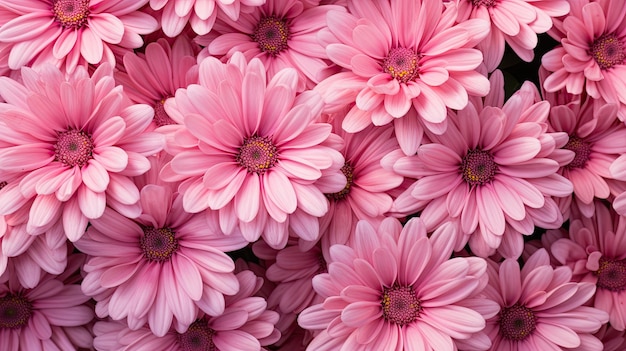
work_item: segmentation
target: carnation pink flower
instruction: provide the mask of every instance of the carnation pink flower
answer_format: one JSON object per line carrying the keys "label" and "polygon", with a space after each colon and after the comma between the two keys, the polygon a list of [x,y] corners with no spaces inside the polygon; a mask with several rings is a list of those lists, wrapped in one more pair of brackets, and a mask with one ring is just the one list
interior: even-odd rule
{"label": "carnation pink flower", "polygon": [[95,334],[94,345],[96,349],[101,351],[128,350],[151,350],[174,351],[201,350],[256,351],[265,349],[261,347],[272,344],[280,337],[280,333],[274,327],[279,317],[278,313],[266,309],[266,303],[263,298],[253,296],[262,284],[262,279],[257,277],[250,271],[244,271],[237,274],[240,290],[236,295],[227,297],[224,313],[214,317],[200,315],[185,331],[181,332],[171,330],[162,336],[155,335],[145,326],[136,330],[131,330],[124,323],[112,321],[103,321],[96,323],[94,330]]}
{"label": "carnation pink flower", "polygon": [[[444,7],[441,1],[387,0],[349,1],[349,13],[331,10],[327,16],[328,29],[320,31],[320,36],[330,60],[344,68],[344,72],[338,73],[324,80],[316,87],[323,95],[330,108],[356,102],[344,119],[343,128],[350,133],[360,131],[370,124],[383,125],[406,115],[413,106],[427,127],[438,132],[445,130],[446,108],[463,109],[468,103],[468,94],[484,96],[490,89],[487,79],[475,70],[483,60],[481,53],[473,47],[488,34],[489,23],[481,19],[472,19],[456,25],[449,19],[457,17],[457,8],[453,6]],[[410,126],[395,126],[401,129]]]}
{"label": "carnation pink flower", "polygon": [[219,229],[216,212],[209,223],[205,215],[185,213],[182,206],[182,197],[168,188],[156,185],[146,185],[141,190],[141,205],[144,212],[135,220],[129,219],[108,208],[101,218],[92,221],[87,233],[75,244],[77,248],[90,256],[84,268],[87,274],[83,283],[83,291],[98,301],[96,308],[99,317],[111,316],[115,320],[126,318],[131,329],[136,329],[148,323],[153,333],[159,336],[165,335],[172,324],[180,332],[184,332],[195,319],[199,309],[213,317],[224,313],[224,295],[234,295],[240,289],[237,280],[233,273],[235,263],[224,253],[242,248],[247,243],[238,232],[226,237]]}
{"label": "carnation pink flower", "polygon": [[10,48],[8,64],[11,69],[17,69],[31,63],[38,66],[47,63],[56,63],[60,68],[63,64],[68,72],[73,72],[77,65],[96,64],[107,61],[114,67],[115,59],[112,47],[117,46],[130,49],[142,47],[143,41],[140,35],[150,33],[158,29],[158,23],[154,18],[137,10],[149,2],[146,0],[109,0],[104,2],[100,0],[5,0],[0,8],[0,43],[7,43]]}
{"label": "carnation pink flower", "polygon": [[568,14],[571,6],[567,0],[456,0],[459,14],[456,21],[461,22],[471,18],[478,18],[489,20],[491,25],[489,33],[477,46],[483,54],[487,70],[491,72],[499,65],[504,55],[505,43],[507,43],[520,58],[527,62],[533,61],[534,55],[534,49],[537,45],[537,33],[547,32],[552,26],[552,18]]}
{"label": "carnation pink flower", "polygon": [[[315,241],[319,235],[318,219],[328,211],[328,203],[323,194],[337,192],[345,187],[346,179],[340,170],[344,163],[342,155],[335,147],[338,137],[331,133],[331,124],[317,122],[324,104],[316,92],[308,91],[296,96],[297,72],[293,69],[284,69],[266,83],[266,71],[260,60],[254,59],[247,64],[242,54],[235,54],[226,65],[213,58],[207,58],[200,63],[200,84],[178,90],[174,99],[167,102],[165,106],[168,113],[181,115],[186,128],[178,131],[174,138],[179,141],[180,150],[163,170],[162,177],[166,180],[183,180],[179,191],[183,194],[183,205],[186,211],[196,213],[209,208],[219,211],[220,225],[226,234],[238,226],[247,240],[253,242],[261,236],[274,248],[281,248],[286,245],[289,229],[304,240]],[[208,102],[212,109],[204,108]]]}
{"label": "carnation pink flower", "polygon": [[609,313],[611,326],[616,329],[622,331],[626,329],[626,218],[617,214],[597,199],[595,205],[595,214],[590,218],[579,216],[572,219],[569,226],[569,235],[554,242],[550,248],[553,255],[561,264],[569,266],[572,270],[576,280],[593,283],[597,288],[593,301],[593,306]]}
{"label": "carnation pink flower", "polygon": [[411,345],[417,349],[456,350],[455,339],[471,340],[475,350],[486,350],[490,344],[488,338],[481,333],[485,319],[496,313],[495,304],[484,303],[475,298],[486,284],[485,261],[476,257],[448,259],[452,252],[452,242],[448,239],[452,234],[447,232],[455,229],[450,225],[442,225],[429,238],[424,225],[419,218],[412,218],[403,228],[396,219],[386,218],[376,230],[366,221],[359,221],[353,245],[334,245],[331,249],[331,261],[328,266],[328,273],[321,273],[313,279],[313,287],[324,299],[323,303],[316,304],[304,310],[298,318],[299,324],[306,329],[320,331],[308,346],[307,350],[323,351],[330,350],[401,350]]}
{"label": "carnation pink flower", "polygon": [[593,98],[600,99],[619,105],[618,117],[622,120],[626,120],[626,86],[623,78],[626,74],[626,3],[619,1],[600,0],[596,1],[579,1],[580,11],[573,12],[563,20],[563,26],[568,36],[560,41],[562,45],[545,54],[542,59],[542,65],[549,71],[554,72],[542,83],[547,91],[555,91],[564,88],[571,94],[580,94],[584,91]]}
{"label": "carnation pink flower", "polygon": [[[471,234],[470,243],[472,251],[482,256],[490,255],[501,245],[505,232],[519,236],[533,233],[535,224],[561,226],[562,215],[551,196],[569,196],[573,190],[570,181],[558,174],[559,162],[552,158],[555,150],[567,143],[566,133],[548,133],[546,123],[549,111],[549,102],[535,102],[538,94],[534,85],[527,83],[504,104],[503,77],[498,70],[492,76],[492,90],[484,102],[479,98],[472,99],[467,107],[457,113],[450,112],[448,128],[441,136],[427,131],[429,142],[419,146],[417,155],[398,157],[392,168],[399,174],[417,179],[395,202],[395,211],[403,211],[402,206],[411,206],[411,202],[421,204],[423,211],[422,216],[431,231],[446,215],[460,222],[460,235]],[[517,255],[521,254],[523,242],[517,239]],[[466,243],[459,242],[457,250]]]}
{"label": "carnation pink flower", "polygon": [[102,64],[90,78],[82,67],[67,79],[56,67],[48,66],[39,73],[29,68],[22,68],[23,84],[6,77],[0,77],[0,93],[8,103],[0,104],[1,139],[4,144],[0,149],[0,178],[5,178],[5,174],[19,178],[0,189],[0,215],[15,213],[24,203],[23,199],[33,199],[28,218],[27,229],[30,234],[39,234],[57,222],[61,224],[68,238],[75,242],[85,231],[88,219],[100,218],[107,204],[129,216],[139,216],[139,191],[129,177],[144,173],[151,167],[146,157],[161,150],[164,142],[163,135],[145,131],[154,114],[150,106],[138,104],[132,105],[123,94],[121,86],[115,86],[110,65]]}
{"label": "carnation pink flower", "polygon": [[488,268],[489,282],[483,293],[487,300],[496,302],[500,307],[500,312],[495,316],[487,320],[485,331],[493,342],[491,350],[500,351],[553,350],[575,349],[580,350],[602,350],[602,343],[593,335],[609,318],[604,311],[583,305],[595,293],[595,287],[592,283],[580,282],[571,282],[572,274],[570,268],[562,266],[556,268],[550,267],[549,257],[545,249],[540,249],[527,260],[521,269],[516,259],[507,259],[499,265],[492,261]]}

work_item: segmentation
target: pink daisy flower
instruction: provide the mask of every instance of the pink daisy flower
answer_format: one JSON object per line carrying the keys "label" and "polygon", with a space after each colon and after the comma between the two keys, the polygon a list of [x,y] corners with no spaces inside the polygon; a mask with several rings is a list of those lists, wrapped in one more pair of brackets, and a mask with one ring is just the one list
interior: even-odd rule
{"label": "pink daisy flower", "polygon": [[330,11],[327,16],[328,29],[322,30],[320,36],[330,60],[344,68],[344,72],[336,74],[324,80],[317,87],[330,107],[356,102],[343,121],[343,128],[350,133],[360,131],[370,124],[383,125],[406,115],[413,106],[427,127],[439,133],[445,130],[446,107],[461,110],[468,104],[468,94],[483,96],[489,91],[488,79],[475,70],[483,60],[482,54],[473,47],[488,34],[489,23],[481,19],[472,19],[456,25],[449,19],[457,17],[457,8],[453,6],[444,7],[441,1],[387,0],[349,1],[349,13],[338,11]]}
{"label": "pink daisy flower", "polygon": [[599,0],[597,1],[579,1],[582,11],[573,12],[563,20],[563,26],[566,31],[567,37],[560,40],[562,45],[545,54],[542,59],[542,64],[548,71],[553,72],[543,83],[546,90],[553,92],[565,88],[569,93],[580,94],[584,91],[593,98],[600,99],[619,105],[618,117],[622,120],[626,120],[626,86],[623,78],[626,74],[626,3],[619,1]]}
{"label": "pink daisy flower", "polygon": [[517,261],[513,259],[507,259],[499,265],[492,261],[488,268],[489,282],[483,293],[487,300],[496,302],[500,307],[499,314],[487,320],[485,331],[493,342],[490,350],[507,351],[548,350],[602,350],[602,343],[593,335],[609,318],[604,311],[583,305],[594,295],[595,288],[594,284],[571,282],[572,273],[570,269],[564,266],[553,268],[549,262],[549,257],[545,249],[540,249],[526,261],[521,269]]}
{"label": "pink daisy flower", "polygon": [[500,63],[504,55],[505,43],[509,45],[522,60],[529,62],[534,58],[534,49],[538,43],[537,34],[546,32],[553,26],[552,17],[564,16],[570,12],[569,0],[455,0],[458,7],[458,14],[457,21],[461,23],[469,18],[478,18],[490,21],[490,27],[489,34],[476,46],[483,54],[486,67],[489,72],[495,70]]}
{"label": "pink daisy flower", "polygon": [[324,298],[324,302],[309,307],[300,314],[298,321],[303,328],[320,331],[308,346],[307,350],[323,351],[330,350],[397,350],[410,349],[456,350],[455,339],[468,340],[472,337],[474,350],[486,350],[489,346],[489,339],[480,332],[484,327],[484,320],[497,311],[495,305],[479,303],[476,297],[486,283],[486,265],[483,259],[475,257],[449,259],[452,252],[452,243],[448,239],[454,229],[449,225],[440,226],[429,238],[422,220],[413,218],[403,228],[396,219],[386,218],[376,231],[367,221],[359,221],[353,247],[338,244],[331,247],[331,261],[327,272],[313,278],[314,289]]}
{"label": "pink daisy flower", "polygon": [[95,335],[94,345],[97,350],[106,351],[123,350],[152,350],[173,351],[206,350],[251,351],[266,350],[261,346],[266,346],[275,342],[280,337],[280,333],[274,327],[279,317],[278,313],[266,309],[266,303],[263,298],[253,296],[262,284],[262,279],[257,277],[250,271],[244,271],[237,274],[240,290],[236,295],[227,297],[224,313],[217,317],[200,316],[183,332],[171,330],[162,336],[155,335],[145,326],[136,330],[131,330],[122,322],[108,321],[97,322],[94,328]]}
{"label": "pink daisy flower", "polygon": [[322,79],[323,70],[328,69],[329,65],[324,47],[319,44],[317,38],[319,31],[326,27],[326,15],[329,10],[346,12],[344,7],[333,5],[324,5],[308,8],[299,0],[267,0],[266,4],[258,7],[249,13],[243,14],[237,19],[232,19],[227,16],[220,15],[214,29],[216,33],[210,33],[211,41],[200,38],[200,43],[206,43],[208,54],[229,58],[236,52],[242,52],[248,61],[255,57],[260,59],[268,71],[268,78],[272,77],[283,68],[292,67],[296,69],[300,78],[299,87],[300,92],[306,87],[311,88]]}
{"label": "pink daisy flower", "polygon": [[[552,196],[569,196],[573,190],[570,181],[558,174],[559,164],[552,156],[554,151],[567,143],[566,133],[548,133],[546,124],[549,111],[549,102],[535,102],[539,94],[533,84],[527,83],[504,104],[503,76],[497,71],[491,76],[492,90],[483,103],[481,98],[472,99],[468,107],[456,113],[450,111],[448,128],[441,136],[427,131],[429,142],[419,146],[417,155],[399,157],[392,167],[398,174],[417,179],[395,202],[395,210],[403,211],[402,206],[416,202],[422,206],[424,218],[430,231],[439,223],[431,218],[445,220],[448,216],[460,223],[462,239],[467,240],[467,235],[471,233],[470,244],[472,251],[483,255],[490,255],[501,245],[504,234],[520,236],[517,240],[517,255],[521,254],[523,246],[520,234],[530,235],[538,224],[559,227],[562,222],[562,216]],[[464,245],[463,240],[456,239],[458,248]]]}
{"label": "pink daisy flower", "polygon": [[240,289],[234,273],[234,262],[224,253],[244,247],[247,243],[237,232],[227,237],[219,230],[216,213],[208,223],[206,215],[186,213],[182,207],[182,197],[165,187],[154,185],[147,185],[141,189],[141,205],[144,212],[135,220],[129,219],[108,208],[101,218],[92,221],[87,233],[75,244],[77,248],[90,256],[84,268],[87,274],[83,283],[83,291],[98,301],[96,308],[99,317],[111,316],[114,320],[126,319],[131,329],[137,329],[147,323],[154,334],[161,336],[166,334],[172,324],[180,332],[184,332],[195,319],[199,309],[213,317],[224,313],[224,294],[233,295]]}
{"label": "pink daisy flower", "polygon": [[[293,69],[284,69],[266,83],[265,68],[259,59],[253,59],[247,64],[242,54],[235,54],[226,65],[213,58],[207,58],[200,63],[200,85],[191,85],[186,89],[178,90],[174,99],[165,103],[166,111],[179,114],[187,128],[178,131],[175,137],[179,142],[180,150],[163,170],[162,177],[166,180],[184,180],[180,186],[185,210],[194,213],[210,208],[219,211],[220,225],[227,235],[237,226],[249,242],[256,241],[261,235],[274,249],[286,246],[290,228],[298,237],[314,242],[320,236],[318,219],[328,211],[328,203],[323,194],[337,192],[344,188],[347,180],[340,170],[344,163],[343,156],[335,147],[337,136],[331,133],[331,124],[317,122],[324,104],[318,94],[308,91],[296,96],[297,72]],[[212,109],[204,108],[208,102]]]}
{"label": "pink daisy flower", "polygon": [[6,43],[10,48],[7,65],[14,70],[31,63],[38,66],[47,63],[55,63],[60,67],[64,65],[67,72],[73,72],[77,65],[96,64],[108,62],[115,67],[115,56],[111,47],[117,46],[130,49],[139,48],[144,44],[140,35],[150,33],[158,29],[158,22],[152,17],[138,10],[149,0],[110,0],[105,2],[98,0],[5,0],[0,8],[0,43]]}
{"label": "pink daisy flower", "polygon": [[26,288],[20,285],[14,271],[8,270],[3,276],[7,280],[0,278],[0,349],[4,351],[35,350],[73,350],[92,347],[92,338],[85,325],[92,321],[94,314],[92,309],[87,303],[90,298],[82,293],[80,285],[69,282],[81,263],[80,255],[70,259],[69,271],[58,277],[47,274],[43,276],[38,285],[32,288]]}
{"label": "pink daisy flower", "polygon": [[620,216],[596,199],[595,206],[595,214],[590,218],[580,216],[573,218],[569,226],[569,235],[554,242],[550,248],[553,255],[561,264],[569,266],[572,270],[576,280],[595,284],[597,288],[593,301],[593,306],[609,313],[611,326],[616,329],[622,331],[626,329],[626,217]]}
{"label": "pink daisy flower", "polygon": [[[164,142],[162,135],[145,131],[152,119],[153,113],[151,106],[130,103],[123,94],[121,86],[115,86],[110,66],[104,63],[89,77],[81,66],[70,78],[64,78],[63,73],[50,65],[39,73],[29,68],[22,68],[23,84],[6,77],[0,77],[0,93],[8,103],[0,104],[1,139],[6,145],[0,148],[0,178],[5,174],[18,177],[19,181],[11,182],[0,190],[0,215],[15,213],[24,203],[23,199],[34,199],[28,218],[27,229],[30,234],[39,234],[58,222],[70,240],[75,241],[84,233],[88,220],[101,217],[107,204],[130,217],[139,215],[139,191],[129,177],[144,173],[151,167],[146,157],[161,150]],[[14,196],[17,191],[23,196]]]}

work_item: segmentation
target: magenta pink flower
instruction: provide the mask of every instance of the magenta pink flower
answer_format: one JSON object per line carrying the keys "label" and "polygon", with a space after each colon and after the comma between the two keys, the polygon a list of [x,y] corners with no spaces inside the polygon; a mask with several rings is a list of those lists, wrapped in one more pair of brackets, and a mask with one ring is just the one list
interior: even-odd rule
{"label": "magenta pink flower", "polygon": [[489,20],[491,25],[489,33],[477,46],[483,54],[486,67],[490,72],[497,68],[504,56],[505,43],[509,45],[520,58],[528,62],[532,61],[534,57],[534,50],[538,43],[537,34],[546,32],[553,26],[552,17],[564,16],[570,12],[569,0],[456,0],[459,14],[457,18],[458,23],[471,18],[477,18]]}
{"label": "magenta pink flower", "polygon": [[164,142],[162,135],[145,131],[153,117],[152,107],[145,105],[132,105],[123,94],[121,86],[115,86],[110,65],[102,64],[90,78],[82,67],[68,78],[64,78],[63,73],[50,65],[39,73],[29,68],[22,68],[23,84],[6,77],[0,77],[0,93],[7,102],[0,107],[3,113],[0,117],[1,130],[0,139],[6,146],[0,148],[0,178],[5,174],[19,178],[0,189],[0,215],[15,213],[24,203],[23,198],[33,200],[28,219],[27,230],[32,234],[39,234],[58,222],[70,240],[75,241],[84,233],[88,219],[100,218],[107,204],[129,216],[139,216],[139,191],[129,177],[144,173],[151,167],[146,157],[161,150]]}
{"label": "magenta pink flower", "polygon": [[499,351],[556,350],[574,349],[579,350],[602,350],[602,343],[593,335],[609,318],[604,311],[583,305],[594,295],[595,287],[592,283],[580,282],[571,282],[572,272],[568,267],[550,267],[548,254],[545,249],[540,249],[529,258],[521,268],[515,259],[507,259],[499,265],[492,261],[488,268],[489,282],[483,293],[488,301],[494,301],[501,307],[498,314],[487,320],[485,331],[493,342],[490,350]]}
{"label": "magenta pink flower", "polygon": [[146,0],[109,0],[105,2],[98,0],[5,0],[0,8],[0,43],[7,43],[10,48],[8,64],[11,69],[18,69],[23,66],[31,64],[39,66],[49,63],[54,63],[60,67],[65,66],[66,72],[73,72],[77,65],[96,64],[107,61],[114,67],[116,58],[111,47],[117,46],[130,49],[139,48],[144,44],[140,35],[150,33],[158,29],[158,23],[154,18],[137,10],[149,2]]}
{"label": "magenta pink flower", "polygon": [[569,228],[569,236],[558,240],[552,244],[551,249],[552,254],[561,264],[569,266],[572,270],[576,280],[595,284],[597,288],[593,303],[595,307],[609,313],[611,326],[616,329],[622,331],[626,329],[626,217],[620,216],[596,199],[595,204],[595,214],[590,218],[579,216],[571,220]]}
{"label": "magenta pink flower", "polygon": [[484,320],[496,312],[495,305],[480,303],[481,307],[476,309],[479,299],[475,298],[486,284],[485,261],[478,257],[449,259],[452,252],[452,243],[449,238],[453,229],[452,225],[443,225],[428,238],[425,226],[420,219],[413,218],[402,228],[397,220],[387,217],[376,231],[367,221],[359,221],[353,246],[335,245],[331,248],[331,262],[328,267],[328,273],[323,273],[313,278],[313,287],[325,300],[304,310],[298,318],[299,324],[306,329],[320,331],[308,346],[307,350],[401,350],[411,345],[418,349],[455,350],[455,339],[466,340],[473,339],[475,350],[487,350],[490,341],[481,332],[484,327]]}
{"label": "magenta pink flower", "polygon": [[151,350],[174,351],[204,350],[253,351],[265,350],[261,347],[272,344],[280,337],[280,333],[274,327],[279,317],[278,313],[266,309],[266,303],[263,298],[254,296],[262,283],[262,279],[257,277],[250,271],[244,271],[237,274],[240,288],[239,293],[233,296],[227,297],[224,313],[217,317],[199,316],[183,333],[171,330],[162,336],[155,335],[145,326],[136,330],[131,330],[124,323],[112,321],[104,321],[96,323],[94,330],[95,334],[94,345],[97,350]]}
{"label": "magenta pink flower", "polygon": [[568,37],[561,39],[562,45],[545,54],[542,59],[543,66],[549,71],[554,72],[543,82],[545,89],[552,92],[564,88],[571,94],[580,94],[584,91],[591,97],[619,105],[618,117],[622,120],[626,120],[626,86],[623,78],[626,74],[626,3],[619,1],[599,0],[597,1],[579,1],[580,10],[572,13],[563,20],[563,27]]}
{"label": "magenta pink flower", "polygon": [[488,22],[481,19],[472,19],[456,25],[448,19],[457,17],[457,8],[453,6],[444,7],[441,1],[389,0],[349,1],[349,13],[331,10],[327,16],[328,29],[321,31],[320,36],[330,59],[345,70],[328,78],[316,87],[331,107],[356,102],[344,120],[343,127],[348,132],[360,131],[370,124],[383,125],[406,115],[413,106],[427,127],[438,132],[445,130],[446,108],[463,109],[468,103],[468,94],[483,96],[490,90],[487,79],[475,70],[483,60],[481,52],[473,48],[488,32]]}
{"label": "magenta pink flower", "polygon": [[240,289],[233,272],[235,263],[224,253],[242,248],[248,243],[237,232],[227,237],[219,230],[216,212],[209,222],[204,214],[190,214],[183,211],[182,197],[165,187],[154,185],[146,185],[141,190],[141,205],[144,211],[135,221],[129,219],[108,208],[101,218],[91,221],[92,225],[82,239],[75,243],[76,247],[90,256],[84,268],[86,274],[82,291],[98,300],[97,310],[99,317],[111,316],[115,321],[126,317],[131,330],[148,323],[152,332],[159,336],[165,335],[172,324],[180,332],[184,332],[195,319],[199,310],[216,317],[224,312],[224,295],[235,295]]}
{"label": "magenta pink flower", "polygon": [[[190,85],[186,90],[180,89],[174,99],[165,103],[166,111],[184,116],[185,129],[178,131],[174,138],[179,141],[180,150],[161,174],[167,180],[184,180],[180,187],[185,211],[196,213],[208,208],[219,211],[220,225],[226,234],[238,226],[247,240],[253,242],[261,236],[274,248],[283,248],[287,242],[289,229],[304,240],[315,241],[319,235],[318,219],[328,211],[328,203],[323,193],[338,192],[345,187],[346,179],[340,170],[344,163],[342,155],[335,147],[337,136],[331,133],[331,124],[318,122],[323,104],[318,94],[308,91],[296,96],[297,74],[294,69],[284,69],[266,83],[266,73],[262,62],[255,58],[247,64],[242,54],[235,54],[226,65],[213,58],[207,58],[200,63],[200,85]],[[211,109],[203,108],[209,104]]]}

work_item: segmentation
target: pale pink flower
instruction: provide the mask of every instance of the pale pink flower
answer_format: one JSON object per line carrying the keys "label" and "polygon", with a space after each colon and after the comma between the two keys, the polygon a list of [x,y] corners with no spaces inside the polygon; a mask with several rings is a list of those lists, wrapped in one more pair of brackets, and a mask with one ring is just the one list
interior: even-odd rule
{"label": "pale pink flower", "polygon": [[200,315],[184,332],[178,332],[172,329],[162,336],[155,335],[145,326],[136,330],[129,329],[124,323],[112,321],[105,321],[97,322],[94,328],[95,335],[94,346],[98,351],[138,350],[180,351],[197,350],[253,351],[265,350],[262,346],[273,344],[280,337],[280,333],[274,327],[279,318],[278,313],[266,309],[266,303],[263,298],[253,296],[262,284],[262,279],[257,277],[250,271],[244,271],[237,274],[240,290],[236,295],[227,297],[224,313],[219,316],[212,317],[205,315]]}
{"label": "pale pink flower", "polygon": [[319,235],[318,219],[328,211],[328,203],[323,193],[338,192],[345,187],[346,179],[340,170],[344,163],[343,157],[335,146],[340,138],[331,132],[331,124],[317,122],[324,104],[317,93],[308,91],[296,96],[297,74],[293,68],[284,69],[267,82],[265,69],[260,60],[254,59],[247,63],[242,54],[235,54],[226,65],[214,58],[204,59],[200,64],[200,84],[178,90],[174,99],[167,101],[165,106],[168,113],[180,115],[186,128],[179,130],[174,138],[179,141],[179,150],[170,163],[163,169],[162,176],[165,180],[183,180],[179,191],[183,194],[183,205],[186,211],[196,213],[208,208],[219,211],[220,225],[227,235],[237,226],[248,241],[255,242],[261,235],[274,248],[284,248],[291,230],[306,241],[316,241]]}
{"label": "pale pink flower", "polygon": [[224,312],[224,295],[234,295],[240,289],[234,273],[234,262],[225,252],[243,248],[247,243],[238,232],[226,237],[219,229],[216,212],[209,223],[205,214],[188,214],[182,208],[182,197],[168,188],[156,185],[146,185],[141,190],[141,205],[144,212],[135,220],[129,219],[108,208],[101,218],[93,220],[86,234],[75,244],[77,248],[90,256],[84,268],[87,274],[83,283],[83,291],[97,300],[96,311],[100,317],[110,316],[115,320],[126,318],[131,329],[136,329],[148,323],[153,333],[160,336],[166,335],[172,324],[180,332],[184,332],[195,319],[199,310],[216,317]]}
{"label": "pale pink flower", "polygon": [[328,266],[328,273],[320,274],[313,279],[313,287],[325,300],[304,310],[298,318],[299,324],[306,329],[320,331],[308,346],[307,350],[323,351],[330,350],[401,350],[411,345],[417,349],[456,350],[455,339],[471,341],[475,350],[486,350],[490,344],[488,338],[483,333],[484,320],[497,312],[496,304],[482,303],[476,298],[487,282],[485,260],[475,257],[450,259],[453,244],[448,238],[454,234],[448,232],[455,229],[450,225],[441,226],[429,237],[420,219],[412,218],[403,228],[396,219],[386,218],[376,230],[366,221],[359,221],[353,245],[349,246],[337,244],[331,248],[331,261]]}
{"label": "pale pink flower", "polygon": [[487,320],[485,331],[493,342],[490,351],[561,350],[602,350],[602,343],[593,335],[609,318],[604,311],[584,305],[593,295],[596,290],[594,284],[585,282],[577,283],[571,281],[572,271],[564,266],[552,268],[549,257],[545,249],[540,249],[524,262],[523,269],[515,259],[506,259],[500,265],[491,260],[488,268],[489,284],[483,291],[486,300],[496,302],[500,307],[499,314]]}
{"label": "pale pink flower", "polygon": [[115,56],[112,48],[116,46],[129,49],[139,48],[144,44],[140,35],[150,33],[158,29],[158,22],[148,14],[138,11],[149,0],[5,0],[0,7],[0,43],[7,43],[10,49],[7,65],[12,69],[18,69],[25,65],[39,66],[48,63],[54,63],[60,67],[65,66],[66,72],[73,72],[77,65],[96,64],[108,62],[115,67]]}
{"label": "pale pink flower", "polygon": [[571,220],[569,227],[569,235],[554,242],[550,248],[553,256],[562,264],[571,267],[575,280],[593,283],[597,288],[593,301],[593,306],[609,313],[611,326],[616,329],[622,331],[626,329],[626,218],[617,214],[597,199],[595,205],[595,214],[590,218],[579,216]]}
{"label": "pale pink flower", "polygon": [[[325,46],[328,58],[345,70],[322,81],[316,88],[320,91],[331,108],[357,102],[344,119],[343,128],[349,132],[358,132],[370,124],[383,125],[406,115],[412,107],[416,109],[421,121],[429,128],[440,133],[446,128],[446,107],[462,110],[468,103],[468,94],[483,96],[490,90],[487,78],[475,70],[483,60],[482,54],[473,47],[488,34],[489,23],[481,19],[472,19],[456,25],[451,18],[457,17],[457,8],[453,6],[444,7],[442,1],[401,0],[395,1],[375,0],[371,1],[349,1],[348,7],[350,12],[330,11],[327,16],[328,29],[320,31],[320,39]],[[396,128],[416,128],[411,124],[396,126]],[[399,133],[411,133],[413,129]]]}
{"label": "pale pink flower", "polygon": [[579,10],[573,12],[563,20],[563,27],[568,37],[561,39],[562,45],[545,54],[542,59],[542,64],[548,71],[553,72],[543,83],[545,89],[552,92],[565,88],[569,93],[578,94],[585,92],[592,97],[619,105],[618,117],[622,120],[626,120],[626,85],[623,80],[626,75],[626,3],[622,1],[600,0],[596,1],[578,1]]}
{"label": "pale pink flower", "polygon": [[28,200],[33,199],[26,229],[32,234],[39,234],[58,222],[70,240],[75,241],[84,233],[88,220],[100,217],[108,205],[129,216],[139,216],[139,191],[129,177],[145,173],[151,166],[146,157],[160,151],[164,143],[163,135],[146,131],[154,114],[150,106],[130,103],[123,93],[121,86],[115,86],[110,65],[102,64],[90,78],[82,67],[66,78],[61,71],[52,66],[47,66],[39,73],[29,68],[22,68],[22,83],[0,76],[0,93],[8,103],[0,104],[0,141],[0,177],[4,178],[5,174],[19,178],[0,189],[0,215],[15,213]]}
{"label": "pale pink flower", "polygon": [[505,43],[524,61],[529,62],[534,59],[534,50],[538,43],[537,34],[546,32],[553,26],[552,18],[565,15],[570,12],[570,4],[567,0],[455,0],[459,13],[456,21],[461,22],[471,18],[478,18],[490,21],[489,34],[476,46],[483,54],[486,67],[489,72],[495,70],[500,63],[504,55]]}

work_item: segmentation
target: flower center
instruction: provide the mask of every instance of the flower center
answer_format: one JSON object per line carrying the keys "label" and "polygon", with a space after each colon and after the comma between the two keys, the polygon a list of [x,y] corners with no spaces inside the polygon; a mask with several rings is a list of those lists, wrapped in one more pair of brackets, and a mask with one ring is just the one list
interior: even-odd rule
{"label": "flower center", "polygon": [[288,26],[285,19],[274,17],[276,16],[267,16],[260,20],[252,35],[252,39],[259,44],[260,50],[274,56],[288,48],[288,42],[290,34]]}
{"label": "flower center", "polygon": [[598,277],[597,286],[611,291],[618,292],[626,290],[626,259],[620,260],[609,259],[603,256],[600,259],[599,263],[600,267],[594,274]]}
{"label": "flower center", "polygon": [[479,7],[482,6],[487,7],[491,7],[495,6],[496,0],[471,0],[471,1],[475,7]]}
{"label": "flower center", "polygon": [[201,318],[190,325],[186,332],[182,334],[178,334],[178,345],[180,346],[180,350],[185,351],[216,351],[218,350],[211,339],[215,333],[214,329],[209,328],[207,322]]}
{"label": "flower center", "polygon": [[77,130],[69,130],[58,134],[57,142],[54,147],[55,151],[55,160],[69,167],[77,166],[81,167],[85,166],[92,157],[94,146],[93,140],[89,134],[83,131]]}
{"label": "flower center", "polygon": [[493,155],[489,152],[478,149],[468,150],[468,153],[462,158],[461,169],[464,181],[473,186],[476,185],[483,185],[492,181],[498,169],[497,163],[495,163]]}
{"label": "flower center", "polygon": [[252,136],[244,139],[243,145],[239,148],[239,152],[236,157],[236,161],[250,172],[262,174],[263,173],[275,165],[278,155],[277,148],[269,137]]}
{"label": "flower center", "polygon": [[0,330],[5,328],[12,329],[20,328],[28,324],[29,319],[32,315],[32,303],[22,296],[10,293],[0,298]]}
{"label": "flower center", "polygon": [[401,286],[395,285],[389,288],[384,288],[381,302],[383,313],[383,317],[388,321],[400,325],[406,325],[416,320],[419,316],[421,309],[420,301],[418,299],[412,286]]}
{"label": "flower center", "polygon": [[347,178],[347,182],[344,188],[340,191],[336,193],[328,194],[324,195],[329,199],[337,201],[341,200],[347,197],[350,192],[354,180],[353,167],[346,161],[344,165],[341,169],[341,171],[345,176]]}
{"label": "flower center", "polygon": [[500,312],[500,334],[505,338],[510,340],[519,341],[524,339],[534,331],[536,327],[536,318],[532,310],[518,303],[510,307],[502,309]]}
{"label": "flower center", "polygon": [[52,10],[56,19],[63,27],[76,29],[82,27],[87,22],[87,18],[90,12],[89,10],[90,0],[54,0]]}
{"label": "flower center", "polygon": [[575,157],[566,167],[570,169],[575,168],[583,168],[586,164],[589,158],[591,151],[591,145],[580,138],[575,136],[571,136],[567,144],[562,148],[576,152],[575,153]]}
{"label": "flower center", "polygon": [[175,232],[169,228],[165,228],[143,227],[144,234],[140,241],[140,246],[146,259],[153,261],[161,262],[168,261],[177,250],[178,248],[178,241],[175,237]]}
{"label": "flower center", "polygon": [[616,65],[622,64],[626,57],[624,46],[617,36],[612,33],[608,34],[605,34],[596,39],[591,46],[591,54],[602,69],[608,69]]}
{"label": "flower center", "polygon": [[418,76],[418,62],[419,58],[415,51],[411,49],[399,47],[391,50],[388,55],[383,61],[383,71],[391,75],[395,79],[403,83],[413,80]]}
{"label": "flower center", "polygon": [[154,109],[154,117],[153,119],[158,128],[165,125],[171,125],[177,123],[173,120],[172,120],[165,110],[164,105],[166,98],[156,101],[153,107]]}

